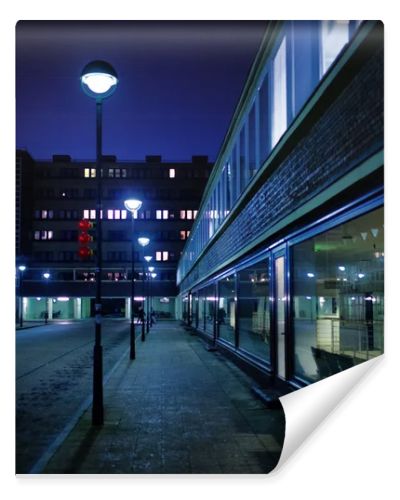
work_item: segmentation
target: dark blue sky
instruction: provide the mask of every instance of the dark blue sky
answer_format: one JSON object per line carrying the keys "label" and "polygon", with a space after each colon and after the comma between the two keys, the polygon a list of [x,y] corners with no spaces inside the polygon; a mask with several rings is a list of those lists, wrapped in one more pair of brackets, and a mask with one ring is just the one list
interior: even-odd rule
{"label": "dark blue sky", "polygon": [[120,81],[116,93],[105,101],[103,115],[103,154],[114,154],[120,159],[143,159],[146,154],[161,154],[165,160],[185,160],[196,154],[204,154],[215,160],[265,29],[265,22],[184,22],[62,22],[23,21],[18,23],[16,31],[16,88],[17,148],[26,148],[35,159],[51,158],[52,154],[69,154],[75,159],[93,159],[95,155],[95,103],[80,88],[79,75],[86,63],[96,59],[106,60],[116,68]]}

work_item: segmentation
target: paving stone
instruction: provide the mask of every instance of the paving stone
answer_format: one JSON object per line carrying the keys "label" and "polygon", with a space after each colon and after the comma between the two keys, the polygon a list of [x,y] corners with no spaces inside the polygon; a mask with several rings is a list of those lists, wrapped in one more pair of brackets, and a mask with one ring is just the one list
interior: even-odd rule
{"label": "paving stone", "polygon": [[105,425],[94,430],[91,426],[91,414],[89,409],[48,464],[45,473],[51,473],[150,474],[258,474],[269,472],[278,462],[284,435],[284,411],[267,409],[252,393],[251,388],[253,381],[229,361],[217,353],[206,352],[199,338],[187,334],[176,322],[159,322],[152,330],[145,343],[137,345],[137,356],[134,362],[121,363],[104,390]]}

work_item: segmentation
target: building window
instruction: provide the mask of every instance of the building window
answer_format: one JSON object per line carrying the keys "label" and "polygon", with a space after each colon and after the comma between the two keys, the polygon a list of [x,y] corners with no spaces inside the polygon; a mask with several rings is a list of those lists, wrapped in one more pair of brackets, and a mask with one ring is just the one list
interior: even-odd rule
{"label": "building window", "polygon": [[175,170],[174,168],[170,168],[169,171],[169,178],[175,178]]}
{"label": "building window", "polygon": [[238,306],[240,311],[239,318],[239,347],[243,349],[265,361],[270,361],[270,319],[269,298],[270,294],[268,268],[268,261],[263,261],[238,272],[239,285]]}
{"label": "building window", "polygon": [[185,210],[181,210],[180,213],[180,218],[182,219],[186,219],[186,212]]}
{"label": "building window", "polygon": [[156,219],[162,219],[162,210],[156,210]]}
{"label": "building window", "polygon": [[168,210],[163,210],[163,219],[168,219],[169,214]]}
{"label": "building window", "polygon": [[91,209],[90,212],[90,217],[89,217],[91,220],[96,219],[96,211],[95,209]]}
{"label": "building window", "polygon": [[127,220],[127,210],[123,209],[122,211],[121,209],[121,219],[125,220],[126,218]]}
{"label": "building window", "polygon": [[156,261],[161,261],[162,259],[162,252],[160,251],[156,251]]}
{"label": "building window", "polygon": [[94,168],[85,168],[84,171],[84,177],[87,178],[95,178],[96,176],[96,169]]}
{"label": "building window", "polygon": [[110,210],[107,210],[107,219],[111,220],[114,219],[114,211],[112,209],[108,209]]}
{"label": "building window", "polygon": [[273,61],[273,68],[272,111],[272,117],[271,144],[273,148],[287,128],[287,83],[286,60],[286,37],[282,41]]}
{"label": "building window", "polygon": [[85,219],[89,219],[89,215],[90,211],[88,209],[84,209],[83,212],[83,218]]}
{"label": "building window", "polygon": [[110,178],[114,178],[114,170],[113,168],[109,168],[108,171],[108,177]]}
{"label": "building window", "polygon": [[119,210],[115,210],[114,213],[114,219],[115,219],[119,220],[121,217],[121,211]]}
{"label": "building window", "polygon": [[46,210],[42,210],[41,213],[41,218],[43,219],[47,219],[48,213],[48,211]]}
{"label": "building window", "polygon": [[330,21],[326,20],[321,22],[321,77],[327,71],[349,39],[349,21]]}
{"label": "building window", "polygon": [[309,382],[313,382],[382,354],[383,350],[384,280],[384,264],[383,209],[378,209],[293,246],[293,316],[295,360],[294,369],[295,375]]}
{"label": "building window", "polygon": [[217,315],[218,333],[219,337],[235,345],[236,307],[236,303],[235,299],[236,295],[235,289],[236,283],[235,275],[232,274],[218,282],[218,292]]}
{"label": "building window", "polygon": [[162,254],[162,259],[163,261],[167,261],[169,258],[169,252],[167,251],[163,251]]}

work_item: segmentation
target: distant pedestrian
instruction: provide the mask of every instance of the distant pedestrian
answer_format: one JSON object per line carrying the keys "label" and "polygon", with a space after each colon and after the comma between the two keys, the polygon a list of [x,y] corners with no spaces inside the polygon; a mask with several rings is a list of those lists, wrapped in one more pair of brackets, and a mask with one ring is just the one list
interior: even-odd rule
{"label": "distant pedestrian", "polygon": [[142,324],[144,324],[145,319],[145,315],[144,310],[143,308],[140,308],[138,313],[139,321]]}
{"label": "distant pedestrian", "polygon": [[48,319],[49,315],[47,311],[46,310],[44,314],[45,324],[46,324],[48,323]]}
{"label": "distant pedestrian", "polygon": [[151,323],[151,327],[152,326],[156,323],[156,316],[154,311],[152,308],[150,316]]}

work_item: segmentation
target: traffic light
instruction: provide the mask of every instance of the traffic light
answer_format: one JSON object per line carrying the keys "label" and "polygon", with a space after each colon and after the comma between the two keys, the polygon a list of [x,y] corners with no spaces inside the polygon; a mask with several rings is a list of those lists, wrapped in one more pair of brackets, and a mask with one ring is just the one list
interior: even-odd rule
{"label": "traffic light", "polygon": [[93,241],[93,237],[90,233],[94,228],[94,223],[86,219],[82,219],[78,225],[79,229],[78,238],[79,247],[78,252],[79,257],[83,260],[88,259],[93,255],[93,250],[88,245]]}

